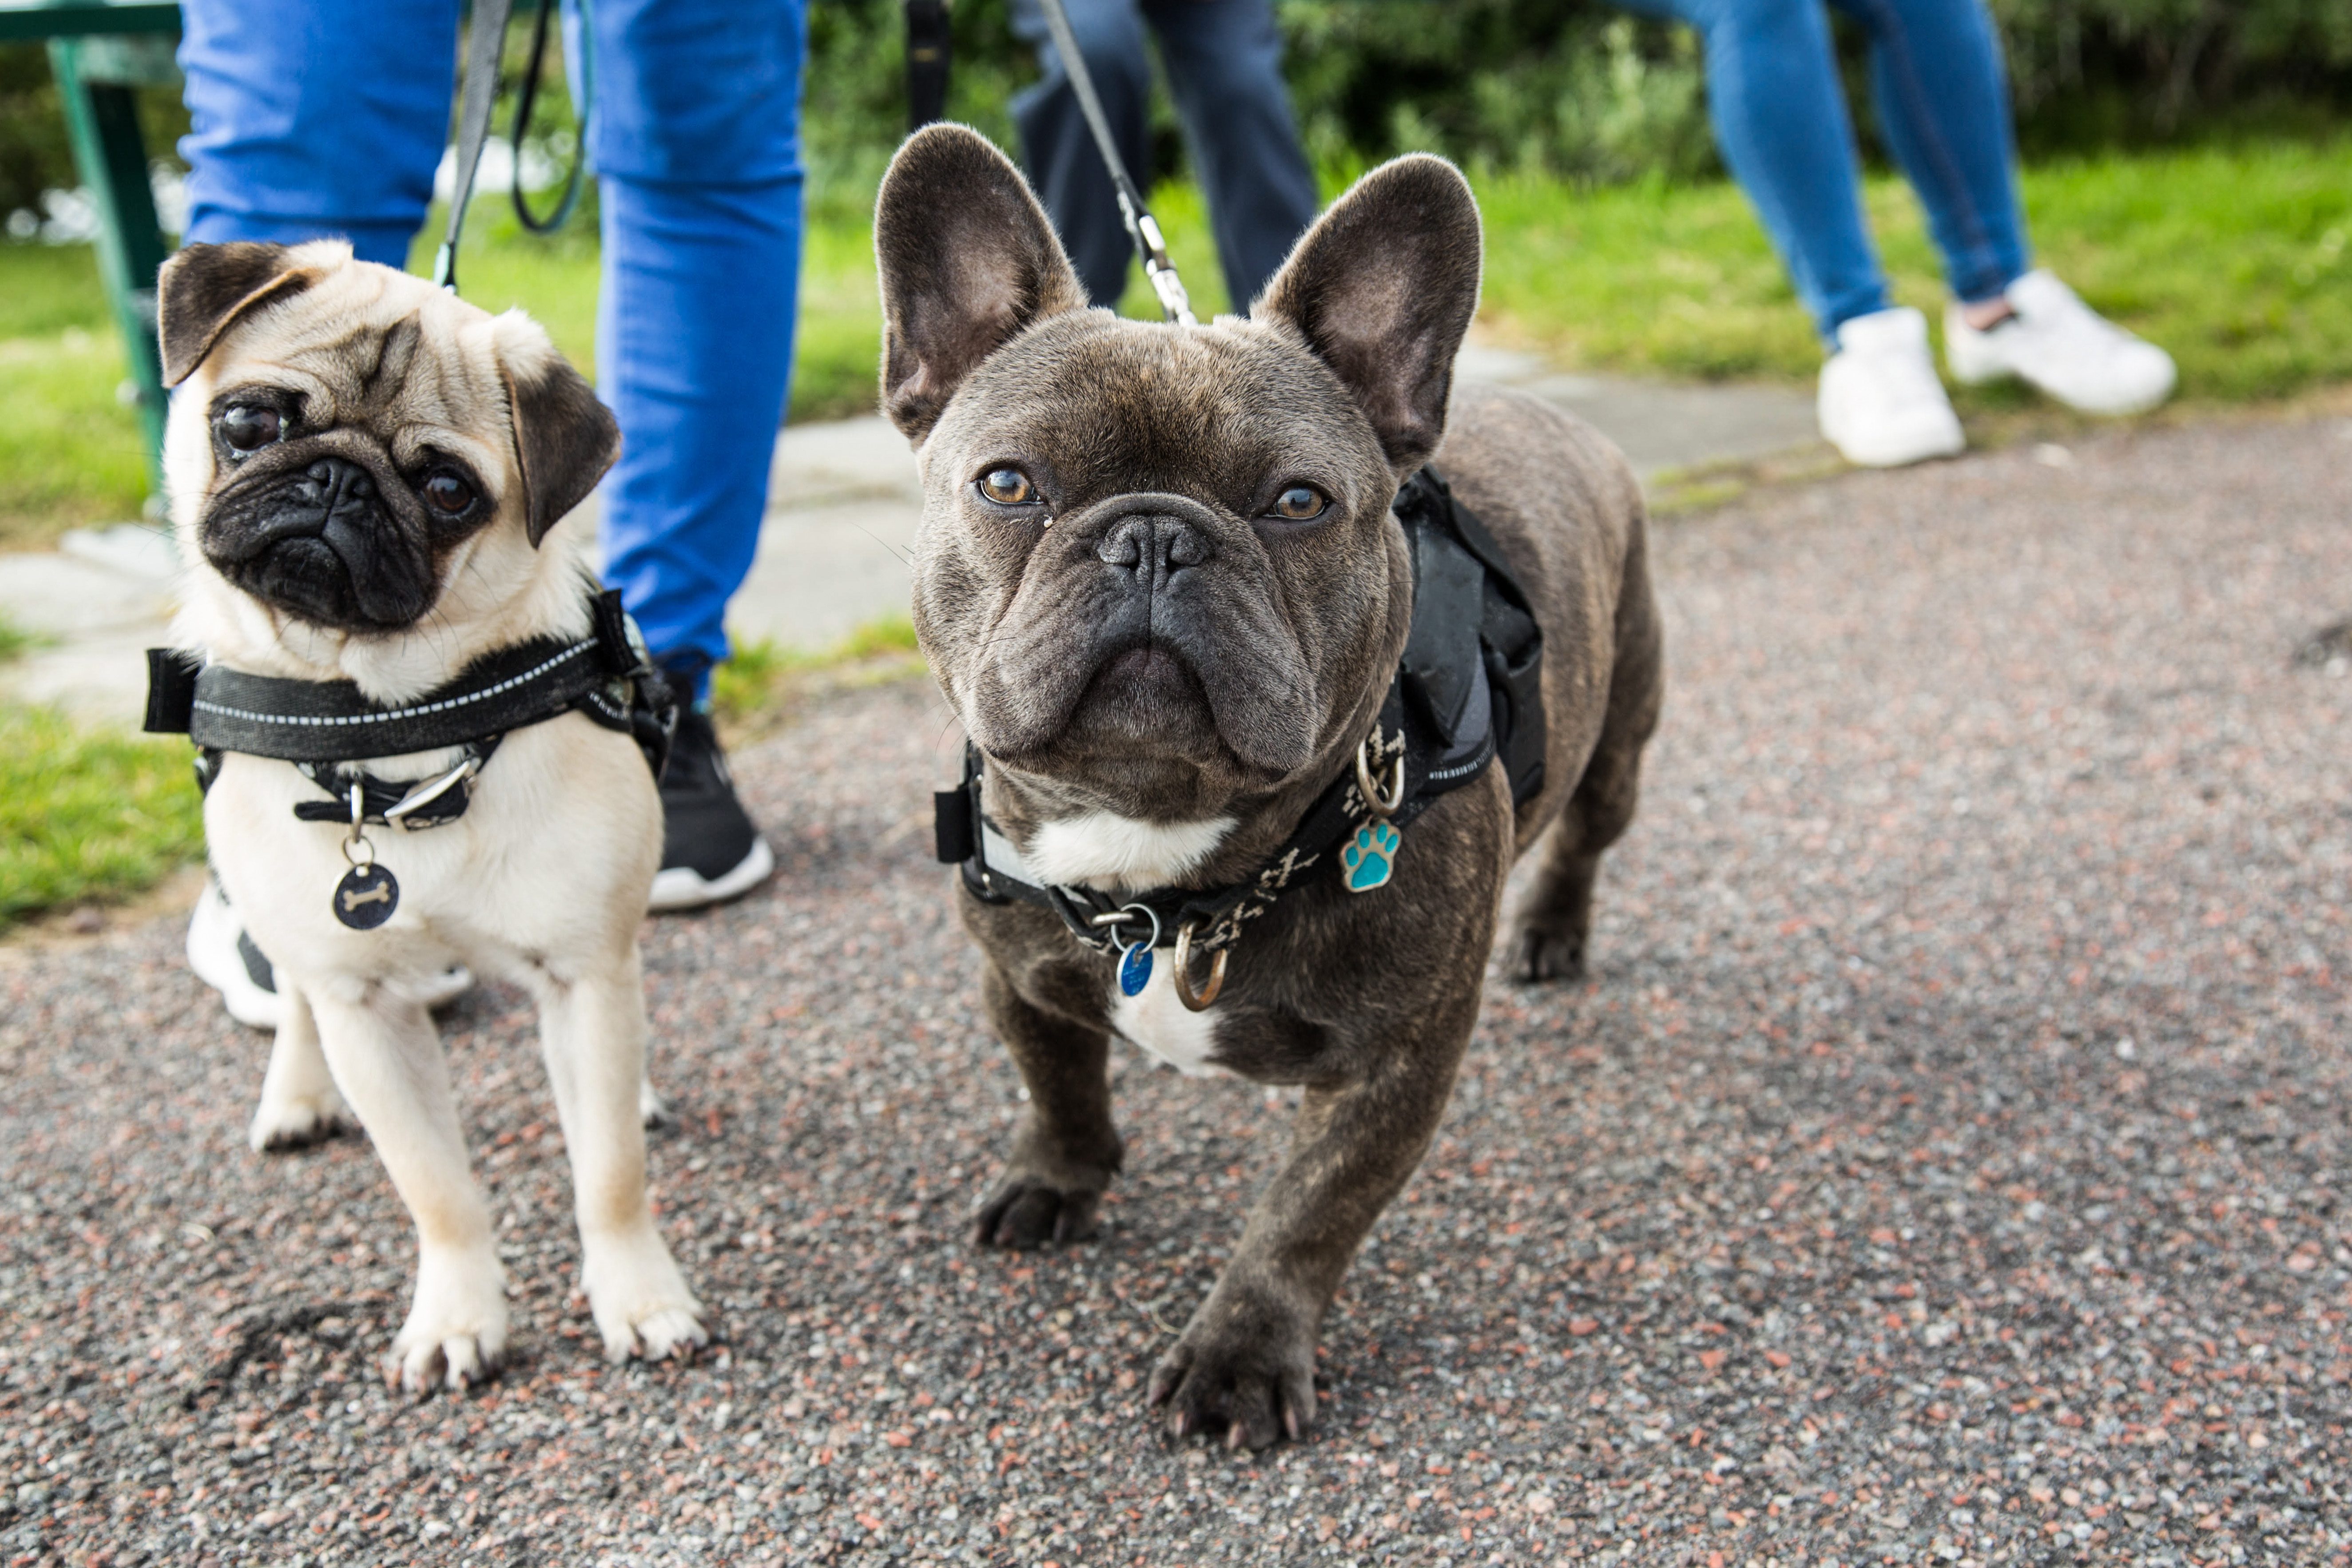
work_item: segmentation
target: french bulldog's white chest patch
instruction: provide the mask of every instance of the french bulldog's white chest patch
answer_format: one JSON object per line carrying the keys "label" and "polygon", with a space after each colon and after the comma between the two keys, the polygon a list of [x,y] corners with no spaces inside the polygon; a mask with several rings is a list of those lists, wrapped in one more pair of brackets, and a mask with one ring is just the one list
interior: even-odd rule
{"label": "french bulldog's white chest patch", "polygon": [[1174,961],[1173,950],[1162,949],[1155,952],[1152,972],[1142,992],[1132,997],[1123,994],[1115,977],[1110,984],[1111,1024],[1116,1033],[1189,1077],[1232,1077],[1228,1068],[1209,1059],[1215,1047],[1215,1019],[1213,1012],[1194,1012],[1185,1007],[1176,994],[1172,979]]}
{"label": "french bulldog's white chest patch", "polygon": [[1155,823],[1097,811],[1045,822],[1037,827],[1024,858],[1033,875],[1053,884],[1139,889],[1161,886],[1190,870],[1211,855],[1235,824],[1231,816],[1168,824]]}

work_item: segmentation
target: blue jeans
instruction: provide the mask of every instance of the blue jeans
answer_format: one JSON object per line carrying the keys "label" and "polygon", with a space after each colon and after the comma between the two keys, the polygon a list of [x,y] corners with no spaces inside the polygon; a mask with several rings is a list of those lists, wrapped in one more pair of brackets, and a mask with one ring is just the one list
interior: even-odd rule
{"label": "blue jeans", "polygon": [[[1244,310],[1265,285],[1319,207],[1319,195],[1291,115],[1271,0],[1065,0],[1073,30],[1131,178],[1149,189],[1149,97],[1151,82],[1144,24],[1158,35],[1163,63],[1207,200],[1218,253],[1234,310]],[[1089,133],[1036,0],[1013,0],[1014,34],[1036,47],[1043,78],[1013,102],[1025,167],[1092,300],[1114,307],[1124,291],[1133,251],[1118,211],[1114,185]]]}
{"label": "blue jeans", "polygon": [[[623,455],[603,487],[604,567],[659,659],[701,684],[728,649],[723,613],[752,563],[789,381],[801,236],[799,109],[805,0],[591,0],[596,93],[586,144],[600,182],[603,273],[598,318],[599,382],[623,429]],[[186,0],[181,58],[193,128],[180,148],[191,169],[189,241],[290,241],[347,236],[360,258],[400,268],[431,200],[435,171],[449,132],[460,0],[308,0],[284,6]],[[577,50],[579,17],[566,15],[567,40]]]}
{"label": "blue jeans", "polygon": [[[1845,321],[1887,308],[1886,281],[1864,222],[1853,132],[1844,107],[1823,0],[1621,0],[1633,8],[1688,22],[1703,34],[1711,115],[1722,154],[1757,209],[1825,340]],[[1874,97],[1888,143],[1927,210],[1952,292],[1968,303],[1992,299],[2029,268],[2028,250],[2015,181],[2010,108],[2000,58],[1982,0],[1829,0],[1867,30]]]}

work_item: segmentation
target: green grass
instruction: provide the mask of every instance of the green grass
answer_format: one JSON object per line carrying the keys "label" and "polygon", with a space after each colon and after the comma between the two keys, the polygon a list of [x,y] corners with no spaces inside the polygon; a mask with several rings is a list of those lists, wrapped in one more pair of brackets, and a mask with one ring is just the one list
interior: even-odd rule
{"label": "green grass", "polygon": [[0,704],[0,931],[38,911],[79,903],[116,901],[145,889],[201,853],[201,810],[185,743],[83,730],[50,710]]}
{"label": "green grass", "polygon": [[[2345,174],[2352,141],[2277,143],[2061,162],[2025,170],[2021,185],[2037,256],[2100,310],[2168,348],[2180,363],[2182,398],[2221,403],[2276,399],[2352,376],[2352,182]],[[1488,234],[1483,317],[1498,336],[1546,351],[1566,366],[1693,378],[1810,379],[1822,351],[1742,194],[1730,184],[1680,189],[1654,184],[1573,194],[1548,180],[1508,174],[1480,183]],[[1920,209],[1905,184],[1887,176],[1869,182],[1866,203],[1898,299],[1938,315],[1946,294]]]}
{"label": "green grass", "polygon": [[921,670],[915,631],[908,616],[887,616],[858,626],[831,648],[813,651],[788,647],[768,638],[737,642],[731,658],[712,670],[711,711],[731,741],[757,731],[772,723],[788,706],[796,691],[817,676],[849,672],[853,680],[861,677],[887,680]]}
{"label": "green grass", "polygon": [[[2352,139],[2081,158],[2027,169],[2021,184],[2038,255],[2101,309],[2173,351],[2192,404],[2277,399],[2352,377]],[[1820,346],[1738,187],[1645,184],[1585,191],[1541,175],[1496,173],[1476,180],[1488,229],[1484,322],[1496,339],[1544,350],[1564,366],[1680,378],[1811,379]],[[136,516],[143,485],[134,416],[114,399],[122,364],[87,250],[0,245],[0,548],[37,542],[77,523]],[[872,409],[879,342],[866,206],[847,198],[812,206],[807,229],[792,406],[794,420],[838,417]],[[593,372],[596,259],[592,231],[535,240],[486,205],[469,234],[460,272],[469,297],[494,310],[520,304],[542,321],[566,353]],[[1898,179],[1871,181],[1867,205],[1900,300],[1936,310],[1943,290],[1916,203]],[[1155,205],[1201,316],[1228,309],[1199,192],[1181,184],[1155,194]],[[2001,389],[1965,395],[1962,406],[2016,406],[2023,395]],[[1122,308],[1139,317],[1159,313],[1138,272]],[[420,237],[417,266],[429,266],[431,240]]]}

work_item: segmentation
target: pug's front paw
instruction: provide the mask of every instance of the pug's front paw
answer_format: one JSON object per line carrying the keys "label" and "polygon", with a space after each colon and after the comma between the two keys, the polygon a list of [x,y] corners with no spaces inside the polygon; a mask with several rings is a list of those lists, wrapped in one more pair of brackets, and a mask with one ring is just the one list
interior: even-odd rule
{"label": "pug's front paw", "polygon": [[1090,1239],[1096,1233],[1101,1189],[1054,1184],[1040,1176],[1008,1172],[981,1208],[974,1226],[973,1244],[986,1248],[1031,1249],[1047,1243],[1065,1244]]}
{"label": "pug's front paw", "polygon": [[427,1252],[421,1257],[417,1289],[410,1314],[396,1338],[384,1371],[387,1383],[420,1396],[439,1384],[458,1392],[487,1381],[505,1356],[508,1325],[503,1274],[494,1254]]}
{"label": "pug's front paw", "polygon": [[1176,1437],[1223,1433],[1228,1447],[1261,1450],[1286,1436],[1297,1442],[1312,1425],[1317,1408],[1314,1383],[1315,1331],[1307,1316],[1284,1304],[1219,1287],[1156,1368],[1150,1386],[1150,1404],[1168,1407],[1167,1428]]}
{"label": "pug's front paw", "polygon": [[266,1152],[289,1152],[322,1142],[357,1124],[341,1095],[330,1086],[315,1095],[267,1096],[257,1108],[249,1127],[248,1141],[253,1151]]}
{"label": "pug's front paw", "polygon": [[633,1232],[617,1236],[583,1238],[586,1259],[583,1279],[608,1362],[618,1363],[634,1357],[650,1361],[686,1355],[710,1342],[705,1310],[693,1294],[659,1235],[649,1224]]}

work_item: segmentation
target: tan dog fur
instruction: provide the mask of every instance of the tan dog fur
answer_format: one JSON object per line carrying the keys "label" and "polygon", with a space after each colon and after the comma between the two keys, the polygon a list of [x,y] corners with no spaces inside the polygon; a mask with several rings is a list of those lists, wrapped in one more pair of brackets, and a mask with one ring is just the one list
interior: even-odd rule
{"label": "tan dog fur", "polygon": [[[205,803],[209,854],[236,910],[274,964],[285,1010],[251,1133],[257,1148],[300,1142],[330,1129],[349,1103],[416,1222],[420,1251],[416,1295],[386,1370],[412,1390],[474,1383],[498,1363],[509,1337],[503,1277],[483,1195],[473,1179],[437,1031],[417,996],[453,961],[514,981],[531,994],[573,1173],[584,1289],[609,1356],[658,1356],[707,1341],[702,1310],[656,1229],[647,1200],[641,1099],[646,1032],[635,935],[660,855],[663,819],[656,784],[632,741],[574,713],[510,732],[478,780],[467,815],[431,830],[369,829],[377,857],[399,878],[400,904],[382,929],[354,931],[330,917],[329,893],[345,869],[342,826],[297,821],[292,806],[320,794],[290,763],[231,753]],[[512,389],[570,371],[539,327],[517,311],[495,317],[415,278],[351,259],[346,247],[320,242],[283,252],[272,281],[208,329],[188,316],[224,309],[186,269],[208,264],[196,250],[173,258],[162,289],[165,349],[185,357],[165,446],[173,518],[186,574],[175,644],[237,669],[282,678],[353,681],[375,701],[396,704],[453,679],[477,656],[541,635],[588,636],[584,540],[526,516],[527,473]],[[424,448],[462,456],[496,507],[488,521],[443,556],[430,608],[411,625],[388,631],[322,626],[237,587],[206,556],[206,514],[226,479],[208,419],[217,396],[252,384],[299,395],[305,425],[376,442],[396,461]],[[426,778],[453,765],[455,752],[431,752],[365,763],[386,779]],[[384,345],[401,339],[415,345],[396,386],[385,386]],[[573,489],[583,493],[613,455],[609,448]]]}

